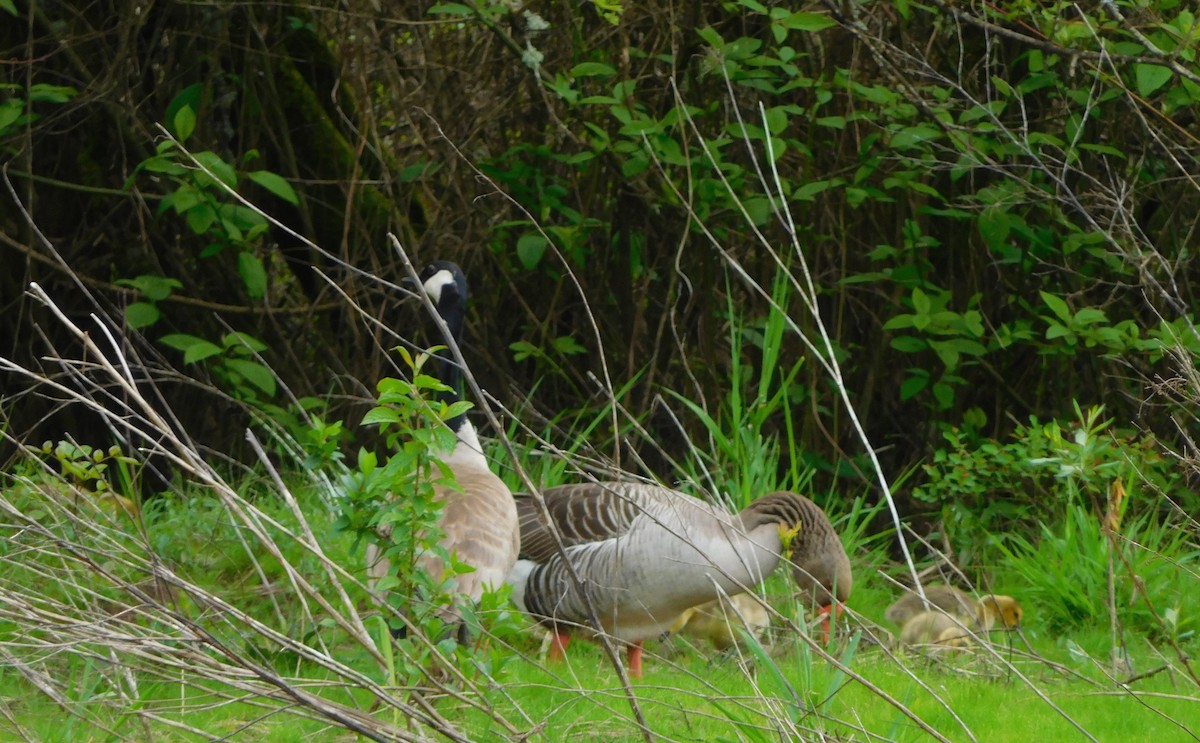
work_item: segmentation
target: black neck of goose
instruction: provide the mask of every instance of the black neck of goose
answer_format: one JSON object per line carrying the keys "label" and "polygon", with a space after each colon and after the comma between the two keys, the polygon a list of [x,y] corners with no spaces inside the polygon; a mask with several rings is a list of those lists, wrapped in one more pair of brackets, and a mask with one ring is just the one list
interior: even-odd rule
{"label": "black neck of goose", "polygon": [[[437,393],[437,399],[449,405],[461,400],[461,393],[463,378],[462,370],[454,358],[450,348],[444,348],[438,352],[438,376],[441,382],[451,389]],[[460,344],[465,320],[465,309],[457,302],[443,301],[436,309],[446,323],[450,334],[456,345]],[[446,422],[449,427],[457,433],[467,420],[464,412],[449,418]]]}

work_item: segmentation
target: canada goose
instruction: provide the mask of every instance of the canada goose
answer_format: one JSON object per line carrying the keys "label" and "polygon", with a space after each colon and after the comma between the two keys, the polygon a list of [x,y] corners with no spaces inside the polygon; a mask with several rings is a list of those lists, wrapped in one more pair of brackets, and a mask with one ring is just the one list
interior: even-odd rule
{"label": "canada goose", "polygon": [[[721,595],[741,593],[758,584],[777,567],[786,548],[794,566],[793,577],[808,604],[822,607],[845,601],[853,587],[849,561],[826,515],[811,501],[794,493],[778,492],[759,498],[738,514],[659,485],[620,482],[575,484],[546,489],[542,493],[549,516],[560,535],[571,567],[584,585],[602,631],[629,645],[629,671],[640,678],[643,641],[661,635],[684,611]],[[522,556],[509,576],[514,602],[555,632],[550,659],[561,658],[569,640],[566,629],[579,626],[591,631],[587,602],[578,589],[531,497],[517,496],[522,535]]]}
{"label": "canada goose", "polygon": [[738,628],[744,629],[757,640],[761,640],[770,623],[770,615],[760,600],[748,593],[739,593],[732,596],[724,596],[688,609],[680,615],[668,630],[671,635],[685,635],[710,642],[718,651],[724,651],[738,644],[742,638]]}
{"label": "canada goose", "polygon": [[937,646],[933,649],[965,648],[970,646],[973,635],[970,628],[961,620],[952,615],[937,610],[921,611],[908,618],[901,629],[900,644],[907,647],[922,645]]}
{"label": "canada goose", "polygon": [[[511,491],[490,469],[473,425],[463,413],[445,421],[457,439],[452,451],[435,453],[454,475],[454,486],[436,485],[434,498],[443,505],[438,526],[443,535],[438,545],[474,571],[457,575],[455,591],[463,597],[457,601],[478,602],[485,590],[499,588],[514,565],[519,551],[520,533],[516,508]],[[446,324],[456,344],[460,341],[464,327],[468,289],[465,276],[456,264],[436,260],[420,273],[421,288],[429,297]],[[450,389],[439,397],[448,404],[460,400],[461,371],[445,350],[439,354],[437,377]],[[390,562],[374,543],[367,546],[367,562],[371,588],[390,571]],[[418,557],[418,566],[437,581],[444,575],[446,567],[438,556],[426,553]],[[461,614],[456,606],[442,608],[437,614],[449,624],[460,622]],[[459,640],[467,640],[466,627],[459,625]],[[391,532],[390,526],[380,530],[385,543]]]}
{"label": "canada goose", "polygon": [[[926,587],[924,591],[930,606],[929,610],[953,615],[976,630],[988,631],[998,622],[1006,629],[1018,627],[1023,616],[1023,611],[1018,601],[1012,597],[1001,595],[985,595],[977,601],[956,587],[938,585]],[[912,593],[904,596],[889,606],[885,613],[886,618],[903,628],[915,615],[928,611],[917,594]]]}

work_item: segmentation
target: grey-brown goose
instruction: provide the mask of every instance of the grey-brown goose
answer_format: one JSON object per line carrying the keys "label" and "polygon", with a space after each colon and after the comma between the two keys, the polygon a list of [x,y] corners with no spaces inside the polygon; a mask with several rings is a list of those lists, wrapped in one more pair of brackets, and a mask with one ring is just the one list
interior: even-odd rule
{"label": "grey-brown goose", "polygon": [[[811,501],[794,493],[778,492],[759,498],[738,514],[670,489],[648,484],[615,482],[566,485],[541,491],[549,514],[560,534],[571,566],[585,584],[602,631],[628,644],[630,674],[641,676],[642,643],[669,628],[686,610],[725,594],[741,593],[759,583],[779,565],[784,543],[790,539],[790,559],[795,565],[792,576],[811,605],[822,606],[847,600],[853,583],[848,559],[826,515]],[[553,659],[566,650],[568,628],[591,628],[587,607],[531,497],[517,496],[522,535],[522,554],[510,576],[515,603],[554,631]]]}
{"label": "grey-brown goose", "polygon": [[[514,565],[519,551],[520,533],[516,508],[511,491],[490,469],[474,427],[464,413],[447,420],[447,426],[456,433],[456,443],[451,451],[436,453],[453,474],[456,487],[438,485],[434,498],[442,503],[439,527],[443,535],[438,545],[475,570],[456,576],[455,592],[460,595],[455,606],[444,607],[437,612],[448,623],[457,623],[462,616],[458,606],[463,601],[478,602],[484,591],[499,588]],[[457,344],[461,340],[465,319],[468,291],[465,275],[457,265],[446,261],[434,261],[420,273],[421,289],[427,293]],[[437,377],[451,389],[439,395],[448,405],[460,399],[461,369],[443,349],[437,363]],[[375,544],[366,548],[371,588],[390,571],[390,563]],[[418,566],[437,581],[442,577],[447,566],[435,554],[425,554],[418,558]],[[465,626],[459,626],[459,639],[466,640]]]}

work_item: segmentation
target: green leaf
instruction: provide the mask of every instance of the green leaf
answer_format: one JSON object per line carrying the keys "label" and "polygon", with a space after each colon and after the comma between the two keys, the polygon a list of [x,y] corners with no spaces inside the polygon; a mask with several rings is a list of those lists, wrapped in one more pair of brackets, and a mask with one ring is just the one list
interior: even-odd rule
{"label": "green leaf", "polygon": [[907,353],[915,353],[924,351],[928,348],[928,344],[925,340],[909,336],[902,336],[893,339],[890,343],[891,347],[896,350]]}
{"label": "green leaf", "polygon": [[0,133],[2,133],[19,119],[24,111],[24,101],[17,98],[12,98],[0,104]]}
{"label": "green leaf", "polygon": [[931,301],[926,293],[916,286],[912,292],[912,304],[917,315],[928,315],[931,308]]}
{"label": "green leaf", "polygon": [[743,205],[753,225],[762,226],[768,223],[771,215],[771,205],[769,199],[762,197],[752,197],[744,200]]}
{"label": "green leaf", "polygon": [[1071,331],[1067,328],[1057,323],[1051,323],[1046,332],[1046,340],[1053,340],[1065,337],[1071,337],[1072,335]]}
{"label": "green leaf", "polygon": [[215,345],[207,341],[202,341],[187,348],[184,354],[184,363],[189,364],[204,360],[205,359],[221,355],[222,349]]}
{"label": "green leaf", "polygon": [[1009,235],[1012,223],[1007,212],[999,207],[993,206],[983,210],[978,217],[977,225],[981,235],[989,248],[996,249],[1003,246]]}
{"label": "green leaf", "polygon": [[248,178],[278,197],[293,205],[298,205],[298,196],[288,181],[277,174],[266,170],[258,170],[247,174]]}
{"label": "green leaf", "polygon": [[1065,301],[1058,297],[1041,290],[1040,294],[1046,306],[1065,323],[1069,325],[1072,321],[1073,317]]}
{"label": "green leaf", "polygon": [[436,14],[466,17],[474,14],[473,10],[468,6],[458,3],[440,3],[431,7],[427,12],[430,15]]}
{"label": "green leaf", "polygon": [[136,288],[148,299],[155,302],[163,300],[170,296],[173,290],[182,287],[182,283],[175,279],[152,275],[142,275],[130,280],[126,279],[118,280],[118,284]]}
{"label": "green leaf", "polygon": [[171,348],[182,351],[186,351],[190,347],[199,343],[207,343],[204,339],[193,335],[178,333],[165,335],[159,339],[161,343]]}
{"label": "green leaf", "polygon": [[269,396],[273,396],[276,391],[276,379],[269,368],[260,363],[244,359],[227,359],[223,365],[237,373],[250,383]]}
{"label": "green leaf", "polygon": [[932,389],[934,396],[938,403],[940,409],[948,409],[953,406],[955,394],[953,389],[950,385],[940,382],[934,384]]}
{"label": "green leaf", "polygon": [[[195,119],[195,113],[201,110],[201,100],[205,87],[203,83],[196,83],[186,87],[176,94],[167,106],[163,120],[170,125],[175,126],[176,119],[180,111],[185,107],[191,109]],[[179,133],[176,129],[176,136],[183,140]]]}
{"label": "green leaf", "polygon": [[189,364],[222,354],[223,350],[211,342],[198,337],[186,334],[169,334],[159,339],[163,344],[184,352],[184,364]]}
{"label": "green leaf", "polygon": [[18,17],[18,12],[12,0],[0,0],[0,8],[15,17]]}
{"label": "green leaf", "polygon": [[985,347],[977,341],[965,338],[956,338],[945,342],[952,346],[961,354],[972,356],[984,356],[987,352]]}
{"label": "green leaf", "polygon": [[896,149],[909,149],[918,144],[940,137],[942,133],[940,129],[927,125],[922,124],[917,126],[907,127],[893,135],[890,141],[891,146]]}
{"label": "green leaf", "polygon": [[77,90],[69,86],[61,86],[41,83],[32,85],[29,91],[29,99],[33,102],[42,102],[62,104],[68,102],[77,95]]}
{"label": "green leaf", "polygon": [[722,49],[725,45],[723,40],[717,31],[711,27],[706,27],[698,30],[698,35],[711,46],[717,49]]}
{"label": "green leaf", "polygon": [[908,313],[902,313],[891,318],[883,325],[883,330],[898,330],[913,327],[914,321],[913,315]]}
{"label": "green leaf", "polygon": [[245,333],[236,331],[226,334],[222,339],[222,343],[225,349],[230,349],[237,348],[246,351],[257,353],[261,353],[267,350],[268,346],[263,342],[255,337]]}
{"label": "green leaf", "polygon": [[407,183],[415,181],[422,177],[428,169],[432,172],[429,162],[418,162],[404,168],[397,177],[400,182]]}
{"label": "green leaf", "polygon": [[531,357],[536,357],[540,355],[540,350],[535,345],[528,341],[522,340],[510,344],[509,349],[513,352],[515,361],[523,361]]}
{"label": "green leaf", "polygon": [[1104,311],[1096,308],[1084,308],[1075,313],[1075,325],[1084,326],[1107,322],[1107,318]]}
{"label": "green leaf", "polygon": [[[204,193],[192,185],[184,183],[180,185],[173,193],[171,204],[177,214],[183,214],[204,202]],[[152,170],[152,168],[147,167],[146,170]]]}
{"label": "green leaf", "polygon": [[[361,421],[361,425],[396,424],[400,423],[400,416],[397,410],[386,407],[375,407],[366,413]],[[372,465],[371,469],[375,468]]]}
{"label": "green leaf", "polygon": [[173,129],[176,136],[181,142],[186,142],[194,131],[196,126],[196,115],[191,106],[182,106],[176,113],[172,123]]}
{"label": "green leaf", "polygon": [[900,397],[902,401],[910,399],[920,392],[925,389],[929,382],[928,376],[914,376],[908,378],[901,384],[900,391]]}
{"label": "green leaf", "polygon": [[527,232],[518,239],[517,246],[518,257],[524,267],[528,270],[535,268],[542,259],[548,244],[547,240],[538,232]]}
{"label": "green leaf", "polygon": [[1168,68],[1159,65],[1145,64],[1134,64],[1136,83],[1139,94],[1145,97],[1149,96],[1168,82],[1174,73]]}
{"label": "green leaf", "polygon": [[837,25],[836,21],[823,14],[817,13],[800,11],[787,16],[778,20],[780,25],[788,29],[809,32],[816,32]]}
{"label": "green leaf", "polygon": [[194,155],[196,162],[229,188],[236,188],[237,182],[236,170],[213,151],[202,151]]}
{"label": "green leaf", "polygon": [[787,112],[783,107],[777,106],[766,110],[764,116],[768,131],[773,135],[778,135],[785,129],[788,123],[788,116]]}
{"label": "green leaf", "polygon": [[941,341],[930,341],[930,347],[933,349],[948,371],[953,371],[958,367],[960,356],[957,347],[949,343]]}
{"label": "green leaf", "polygon": [[587,349],[583,346],[571,336],[561,336],[554,339],[553,344],[556,351],[563,355],[576,355],[586,353]]}
{"label": "green leaf", "polygon": [[150,326],[157,322],[160,317],[160,313],[156,306],[152,304],[143,302],[136,302],[127,306],[125,312],[126,323],[131,327],[138,329]]}
{"label": "green leaf", "polygon": [[188,208],[186,212],[187,215],[186,220],[189,227],[195,235],[203,235],[208,231],[216,220],[217,216],[216,212],[209,204],[203,203]]}
{"label": "green leaf", "polygon": [[807,201],[812,201],[814,196],[826,190],[839,184],[838,179],[832,180],[824,180],[807,182],[797,187],[793,192],[793,199]]}
{"label": "green leaf", "polygon": [[174,176],[180,176],[187,172],[185,168],[177,162],[174,152],[152,156],[139,164],[138,169],[153,173],[157,173]]}
{"label": "green leaf", "polygon": [[603,63],[595,62],[586,62],[575,65],[571,70],[569,74],[573,77],[608,77],[616,74],[616,70],[611,66]]}
{"label": "green leaf", "polygon": [[238,271],[243,281],[248,295],[253,299],[260,299],[265,292],[267,284],[267,274],[262,262],[256,255],[247,251],[243,251],[238,254]]}

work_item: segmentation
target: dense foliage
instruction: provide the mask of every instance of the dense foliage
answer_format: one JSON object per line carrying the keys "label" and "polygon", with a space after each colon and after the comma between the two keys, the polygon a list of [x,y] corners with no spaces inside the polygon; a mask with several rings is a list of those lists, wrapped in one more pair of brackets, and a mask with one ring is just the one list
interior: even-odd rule
{"label": "dense foliage", "polygon": [[[1027,4],[819,4],[803,9],[744,0],[720,3],[564,3],[515,9],[509,3],[374,4],[356,10],[295,4],[154,4],[134,11],[119,4],[6,3],[0,40],[7,58],[0,126],[8,206],[0,212],[4,356],[36,365],[42,311],[22,293],[35,280],[78,317],[92,311],[91,297],[109,310],[185,425],[219,450],[235,451],[242,437],[228,415],[246,402],[282,419],[301,406],[329,405],[328,420],[362,416],[397,338],[411,339],[416,312],[393,286],[405,273],[384,236],[393,231],[414,261],[451,258],[467,267],[475,298],[469,355],[485,389],[546,418],[600,408],[612,394],[674,455],[682,454],[675,425],[696,436],[705,423],[660,393],[675,391],[716,417],[738,367],[756,369],[771,354],[788,371],[809,353],[792,333],[763,340],[777,273],[799,270],[791,240],[804,252],[849,390],[890,473],[921,461],[953,426],[1000,441],[1030,417],[1065,418],[1074,399],[1183,446],[1195,424],[1172,380],[1200,348],[1191,320],[1193,269],[1187,249],[1196,227],[1196,19],[1185,3]],[[761,427],[804,463],[846,472],[861,450],[823,368],[811,362],[787,377],[746,375],[747,400],[787,395]],[[86,429],[66,411],[45,423],[45,405],[13,405],[7,430],[36,437]],[[229,397],[188,405],[196,375],[216,383]],[[813,308],[785,295],[783,305],[803,332],[814,333]],[[650,467],[669,477],[663,458],[637,444]],[[594,443],[622,428],[619,421],[593,432]]]}

